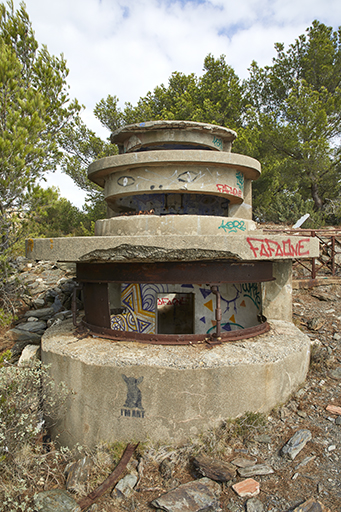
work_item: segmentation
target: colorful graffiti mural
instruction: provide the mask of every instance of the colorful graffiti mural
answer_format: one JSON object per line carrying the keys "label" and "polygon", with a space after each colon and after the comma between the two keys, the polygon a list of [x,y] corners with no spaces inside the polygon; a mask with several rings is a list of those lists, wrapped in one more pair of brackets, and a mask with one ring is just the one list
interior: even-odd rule
{"label": "colorful graffiti mural", "polygon": [[[167,303],[167,297],[158,297],[159,294],[183,293],[186,288],[191,290],[195,297],[194,318],[194,333],[211,333],[216,324],[215,315],[215,297],[208,285],[181,284],[177,285],[155,284],[121,284],[121,304],[123,312],[111,316],[111,329],[143,333],[157,333],[156,317],[157,303]],[[228,331],[250,327],[258,323],[257,317],[261,311],[261,302],[260,283],[244,283],[242,284],[226,284],[219,286],[221,297],[222,321],[222,330]]]}

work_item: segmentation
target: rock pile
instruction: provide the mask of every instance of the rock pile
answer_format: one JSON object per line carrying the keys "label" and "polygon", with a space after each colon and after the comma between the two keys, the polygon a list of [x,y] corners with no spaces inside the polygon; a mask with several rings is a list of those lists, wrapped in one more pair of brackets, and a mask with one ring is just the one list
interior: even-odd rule
{"label": "rock pile", "polygon": [[[33,263],[20,256],[12,265],[14,273],[10,279],[10,283],[17,291],[17,296],[14,302],[15,311],[18,318],[11,329],[7,331],[6,337],[15,344],[11,347],[12,357],[12,362],[18,360],[25,347],[29,345],[40,346],[41,338],[47,328],[59,323],[68,318],[72,317],[71,307],[73,291],[76,284],[75,279],[75,264],[43,262]],[[77,306],[81,306],[79,298]]]}

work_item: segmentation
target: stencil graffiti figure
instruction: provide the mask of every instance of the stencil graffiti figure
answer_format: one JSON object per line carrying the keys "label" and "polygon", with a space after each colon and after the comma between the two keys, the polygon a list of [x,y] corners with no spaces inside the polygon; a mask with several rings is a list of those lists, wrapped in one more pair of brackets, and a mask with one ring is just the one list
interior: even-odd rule
{"label": "stencil graffiti figure", "polygon": [[123,379],[127,385],[127,397],[125,402],[124,407],[132,408],[143,409],[142,404],[142,396],[141,391],[138,386],[143,380],[143,376],[136,379],[133,377],[126,377],[123,373],[122,375]]}

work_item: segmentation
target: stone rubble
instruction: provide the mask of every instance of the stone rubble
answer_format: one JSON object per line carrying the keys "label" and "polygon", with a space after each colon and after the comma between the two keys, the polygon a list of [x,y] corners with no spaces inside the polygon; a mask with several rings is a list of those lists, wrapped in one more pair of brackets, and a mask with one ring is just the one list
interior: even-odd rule
{"label": "stone rubble", "polygon": [[186,483],[152,501],[152,505],[167,512],[202,512],[206,511],[215,512],[220,512],[219,499],[221,489],[219,484],[207,478],[202,478],[200,479]]}
{"label": "stone rubble", "polygon": [[282,457],[288,457],[292,460],[296,459],[295,458],[305,446],[312,438],[311,432],[308,430],[298,430],[284,446],[281,451]]}
{"label": "stone rubble", "polygon": [[246,480],[243,480],[233,485],[232,484],[232,489],[241,497],[253,497],[259,494],[260,490],[260,483],[257,481],[251,478],[247,478]]}

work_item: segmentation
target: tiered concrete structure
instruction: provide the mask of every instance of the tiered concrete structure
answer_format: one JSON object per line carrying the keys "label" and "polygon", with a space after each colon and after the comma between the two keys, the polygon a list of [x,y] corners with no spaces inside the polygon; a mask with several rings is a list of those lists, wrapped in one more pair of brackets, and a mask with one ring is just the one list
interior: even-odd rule
{"label": "tiered concrete structure", "polygon": [[43,339],[43,360],[51,365],[51,371],[56,379],[65,381],[76,393],[63,427],[61,441],[68,444],[78,442],[92,444],[101,439],[112,440],[133,438],[178,439],[196,433],[228,417],[234,417],[248,410],[265,411],[285,400],[305,378],[309,360],[309,340],[291,324],[291,267],[293,258],[318,256],[317,239],[264,235],[252,220],[252,181],[260,175],[260,163],[254,159],[230,152],[236,133],[223,127],[183,121],[160,121],[127,126],[114,133],[111,140],[119,146],[119,154],[94,162],[89,169],[89,179],[103,187],[109,218],[96,222],[96,237],[27,240],[27,254],[30,258],[77,262],[77,280],[82,283],[85,311],[84,325],[99,337],[76,338],[69,323],[50,329]]}

